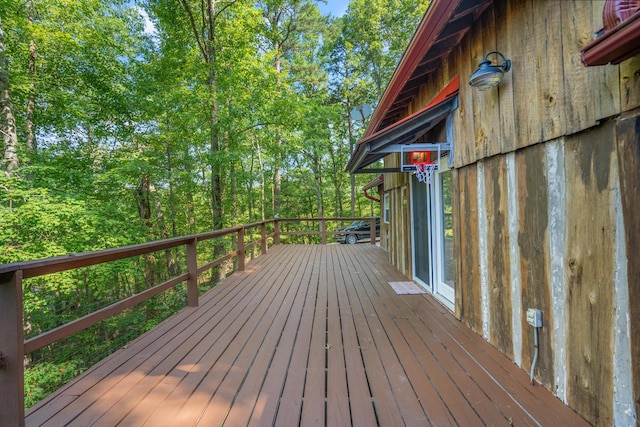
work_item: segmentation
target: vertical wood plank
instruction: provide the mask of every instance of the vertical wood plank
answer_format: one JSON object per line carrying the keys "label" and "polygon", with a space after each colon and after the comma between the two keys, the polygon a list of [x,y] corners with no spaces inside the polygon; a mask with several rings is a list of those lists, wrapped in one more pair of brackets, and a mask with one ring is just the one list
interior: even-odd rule
{"label": "vertical wood plank", "polygon": [[640,57],[637,56],[620,63],[621,104],[623,112],[632,110],[640,105]]}
{"label": "vertical wood plank", "polygon": [[326,225],[326,221],[324,218],[320,220],[321,244],[325,245],[327,244]]}
{"label": "vertical wood plank", "polygon": [[580,0],[557,1],[561,10],[562,41],[564,74],[564,88],[566,95],[565,107],[566,111],[566,133],[570,134],[588,128],[596,123],[596,108],[593,87],[597,85],[594,80],[593,71],[583,65],[580,58],[580,54],[582,47],[589,43],[592,38],[591,30],[592,14],[591,2],[587,2]]}
{"label": "vertical wood plank", "polygon": [[[493,112],[497,109],[497,93],[496,87],[488,90],[482,91],[472,89],[469,94],[472,97],[473,137],[468,143],[474,142],[473,148],[475,152],[474,158],[477,160],[485,158],[489,152],[489,145],[497,140],[492,133],[494,128]],[[483,42],[483,37],[490,39],[491,35],[496,36],[490,31],[494,29],[485,28],[485,25],[490,25],[489,20],[485,16],[490,15],[492,11],[491,8],[484,13],[481,19],[475,22],[470,31],[474,36],[470,38],[470,47],[471,63],[477,66],[483,59],[486,54],[491,51],[486,48]],[[490,61],[496,58],[490,57]]]}
{"label": "vertical wood plank", "polygon": [[567,318],[571,332],[568,336],[567,397],[570,405],[595,425],[612,425],[613,381],[612,339],[614,304],[615,250],[616,221],[613,203],[617,176],[617,165],[614,153],[614,144],[608,142],[614,140],[614,126],[611,121],[595,129],[567,138],[565,154],[566,175],[575,179],[567,179],[567,234],[566,249],[568,300]]}
{"label": "vertical wood plank", "polygon": [[460,294],[461,301],[460,308],[460,318],[475,332],[482,333],[482,321],[480,291],[480,267],[478,229],[477,166],[474,164],[459,170],[460,212],[461,219],[460,236],[460,265],[462,273],[461,277]]}
{"label": "vertical wood plank", "polygon": [[637,257],[640,252],[640,207],[640,115],[622,120],[617,124],[617,152],[624,227],[626,242],[627,273],[629,296],[629,319],[631,346],[631,355],[633,374],[633,400],[635,404],[635,413],[640,415],[640,362],[640,310],[640,265],[637,261]]}
{"label": "vertical wood plank", "polygon": [[[501,148],[500,125],[501,121],[499,103],[500,87],[498,86],[486,91],[474,91],[476,95],[473,99],[479,103],[474,105],[475,109],[476,127],[476,138],[482,138],[480,150],[478,152],[478,142],[476,139],[476,151],[478,159],[490,157],[500,153]],[[479,22],[481,26],[481,56],[477,63],[488,53],[497,50],[496,27],[493,4],[483,14]],[[488,58],[493,61],[499,61],[498,57],[493,55]]]}
{"label": "vertical wood plank", "polygon": [[[595,97],[596,115],[596,119],[599,120],[613,116],[621,111],[620,100],[621,102],[620,91],[620,66],[598,66],[596,67],[590,67],[596,78],[599,83],[592,87]],[[591,19],[591,34],[594,34],[603,27],[602,11],[606,0],[592,0]]]}
{"label": "vertical wood plank", "polygon": [[267,252],[267,245],[268,247],[267,241],[266,224],[262,221],[261,228],[261,255],[266,254]]}
{"label": "vertical wood plank", "polygon": [[370,242],[372,245],[376,245],[376,223],[375,219],[371,219],[370,222],[370,233],[371,239],[370,237]]}
{"label": "vertical wood plank", "polygon": [[[563,65],[562,24],[561,20],[560,5],[558,1],[537,1],[535,5],[533,18],[536,47],[536,60],[535,64],[538,92],[535,96],[540,105],[539,112],[541,116],[542,137],[545,142],[564,135],[566,129],[564,80]],[[588,7],[588,2],[581,2]],[[587,93],[589,97],[594,96]]]}
{"label": "vertical wood plank", "polygon": [[186,252],[187,272],[189,273],[189,277],[187,280],[187,298],[188,306],[193,307],[197,307],[199,298],[198,291],[197,257],[197,240],[194,239],[186,245]]}
{"label": "vertical wood plank", "polygon": [[[499,112],[500,134],[499,141],[501,153],[508,153],[514,151],[516,146],[516,125],[514,113],[513,73],[509,72],[499,87],[497,88],[499,96]],[[514,40],[517,40],[516,32],[519,30],[519,24],[512,18],[512,13],[513,6],[511,2],[495,2],[496,39],[497,49],[511,59],[514,49]]]}
{"label": "vertical wood plank", "polygon": [[321,255],[318,282],[319,284],[315,304],[312,332],[309,349],[307,369],[300,421],[300,425],[326,425],[326,375],[327,325],[328,290],[326,285],[328,277],[327,267],[327,254],[326,247],[321,247],[320,251]]}
{"label": "vertical wood plank", "polygon": [[14,426],[21,427],[25,425],[24,396],[24,379],[23,320],[22,289],[22,271],[17,271],[11,274],[0,275],[0,352],[2,352],[4,367],[0,367],[0,426]]}
{"label": "vertical wood plank", "polygon": [[539,356],[534,376],[549,389],[554,390],[553,344],[552,329],[551,289],[549,279],[548,204],[548,188],[546,172],[546,159],[544,145],[536,145],[516,153],[517,189],[519,200],[518,214],[520,221],[518,236],[522,298],[522,315],[521,323],[523,332],[522,367],[528,370],[530,368],[534,352],[533,329],[526,321],[525,312],[530,308],[535,308],[543,311],[543,326],[539,331]]}
{"label": "vertical wood plank", "polygon": [[516,125],[516,147],[521,148],[542,141],[542,115],[539,96],[538,73],[545,71],[537,68],[540,56],[546,57],[546,53],[536,52],[536,37],[547,37],[546,33],[537,35],[533,19],[536,7],[540,3],[536,0],[526,0],[518,3],[518,7],[513,8],[513,18],[517,24],[517,35],[514,34],[511,54],[512,66],[511,74],[515,104],[514,109]]}
{"label": "vertical wood plank", "polygon": [[455,301],[454,306],[456,319],[462,319],[462,305],[463,301],[462,296],[463,291],[462,286],[462,270],[460,261],[462,256],[461,251],[461,230],[462,222],[461,213],[460,178],[459,169],[451,169],[452,181],[452,196],[453,238],[453,251],[454,273],[454,291]]}
{"label": "vertical wood plank", "polygon": [[245,271],[245,242],[244,244],[245,232],[244,227],[241,227],[238,231],[237,237],[238,253],[238,261],[237,263],[238,267],[238,271]]}
{"label": "vertical wood plank", "polygon": [[[454,139],[455,143],[454,156],[454,164],[458,167],[462,167],[475,162],[476,157],[474,144],[475,138],[473,134],[474,124],[473,98],[472,89],[468,84],[461,84],[458,100],[458,108],[454,113]],[[460,73],[462,81],[466,82],[469,77],[475,70],[472,66],[472,60],[470,52],[471,43],[469,34],[461,40],[460,45],[455,48],[456,63],[460,64]],[[473,67],[477,66],[476,62]]]}
{"label": "vertical wood plank", "polygon": [[509,252],[508,187],[506,172],[506,160],[504,156],[497,156],[485,161],[485,183],[485,202],[487,219],[491,222],[487,230],[489,303],[490,310],[490,342],[513,360],[512,330],[511,287]]}
{"label": "vertical wood plank", "polygon": [[404,262],[404,269],[403,274],[407,277],[411,277],[412,273],[412,262],[411,239],[411,224],[410,199],[410,193],[409,184],[407,183],[403,185],[402,192],[402,200],[403,224],[403,240]]}

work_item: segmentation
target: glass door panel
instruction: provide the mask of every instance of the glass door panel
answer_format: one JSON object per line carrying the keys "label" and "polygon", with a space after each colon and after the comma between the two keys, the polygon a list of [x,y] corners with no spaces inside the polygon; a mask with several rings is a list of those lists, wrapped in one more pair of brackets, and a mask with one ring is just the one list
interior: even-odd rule
{"label": "glass door panel", "polygon": [[419,182],[414,174],[412,176],[412,206],[413,226],[414,276],[426,287],[431,291],[430,250],[429,203],[428,202],[428,186]]}

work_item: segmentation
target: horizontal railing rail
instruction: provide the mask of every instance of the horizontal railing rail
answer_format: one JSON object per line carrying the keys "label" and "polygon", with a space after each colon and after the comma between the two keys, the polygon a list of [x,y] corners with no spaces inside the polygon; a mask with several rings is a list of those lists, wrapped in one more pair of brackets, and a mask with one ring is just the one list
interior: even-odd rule
{"label": "horizontal railing rail", "polygon": [[[372,244],[376,243],[376,218],[365,217],[359,218],[338,217],[334,218],[300,218],[272,219],[215,231],[116,248],[37,260],[0,265],[0,425],[24,426],[24,356],[90,327],[110,317],[121,313],[181,283],[186,283],[187,293],[187,306],[198,307],[198,276],[235,258],[237,271],[245,271],[246,251],[260,245],[260,254],[267,253],[269,238],[275,244],[281,244],[281,236],[320,235],[322,244],[327,244],[327,235],[352,234],[370,234]],[[120,260],[179,247],[186,247],[186,272],[159,284],[34,337],[24,340],[22,282],[26,279]],[[197,243],[236,234],[236,246],[233,250],[199,267]],[[369,231],[327,231],[327,223],[336,222],[357,221],[369,221]],[[317,230],[283,230],[283,224],[315,223],[319,225]],[[259,239],[245,242],[246,233],[259,227]],[[274,231],[267,234],[269,224]]]}

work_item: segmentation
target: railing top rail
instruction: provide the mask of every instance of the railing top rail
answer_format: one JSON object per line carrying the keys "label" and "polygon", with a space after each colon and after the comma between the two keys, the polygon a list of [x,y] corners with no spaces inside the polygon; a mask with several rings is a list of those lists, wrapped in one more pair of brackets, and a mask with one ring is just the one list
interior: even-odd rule
{"label": "railing top rail", "polygon": [[271,219],[214,231],[138,244],[89,252],[78,253],[31,261],[13,263],[0,265],[0,276],[22,270],[24,279],[98,264],[146,254],[183,245],[193,240],[202,241],[227,235],[243,229],[245,230],[278,221],[284,222],[307,221],[341,221],[370,220],[374,217],[336,217],[334,218],[289,218]]}
{"label": "railing top rail", "polygon": [[136,256],[184,245],[194,240],[201,241],[224,236],[252,226],[259,226],[261,222],[252,224],[234,227],[191,235],[120,247],[60,256],[31,261],[13,263],[0,265],[0,275],[12,273],[19,270],[23,270],[23,278],[29,278],[74,269]]}
{"label": "railing top rail", "polygon": [[242,226],[245,230],[250,228],[254,228],[263,225],[261,224],[266,224],[273,223],[277,220],[274,219],[269,219],[269,220],[254,222],[255,223],[246,224]]}
{"label": "railing top rail", "polygon": [[279,218],[278,220],[282,222],[308,221],[322,221],[320,220],[329,221],[343,221],[366,220],[370,220],[378,217],[372,217],[368,216],[366,217],[331,217],[321,218],[317,217],[311,218]]}

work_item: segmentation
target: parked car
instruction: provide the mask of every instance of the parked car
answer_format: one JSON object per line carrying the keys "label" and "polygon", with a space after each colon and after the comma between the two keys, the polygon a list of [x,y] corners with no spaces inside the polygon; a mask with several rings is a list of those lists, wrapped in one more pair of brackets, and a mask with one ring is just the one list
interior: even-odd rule
{"label": "parked car", "polygon": [[[342,234],[333,235],[336,242],[343,243],[354,244],[363,239],[370,239],[370,220],[357,220],[348,226],[337,230],[346,233]],[[380,218],[376,218],[376,237],[380,237]],[[354,233],[356,232],[367,232],[365,233]]]}

